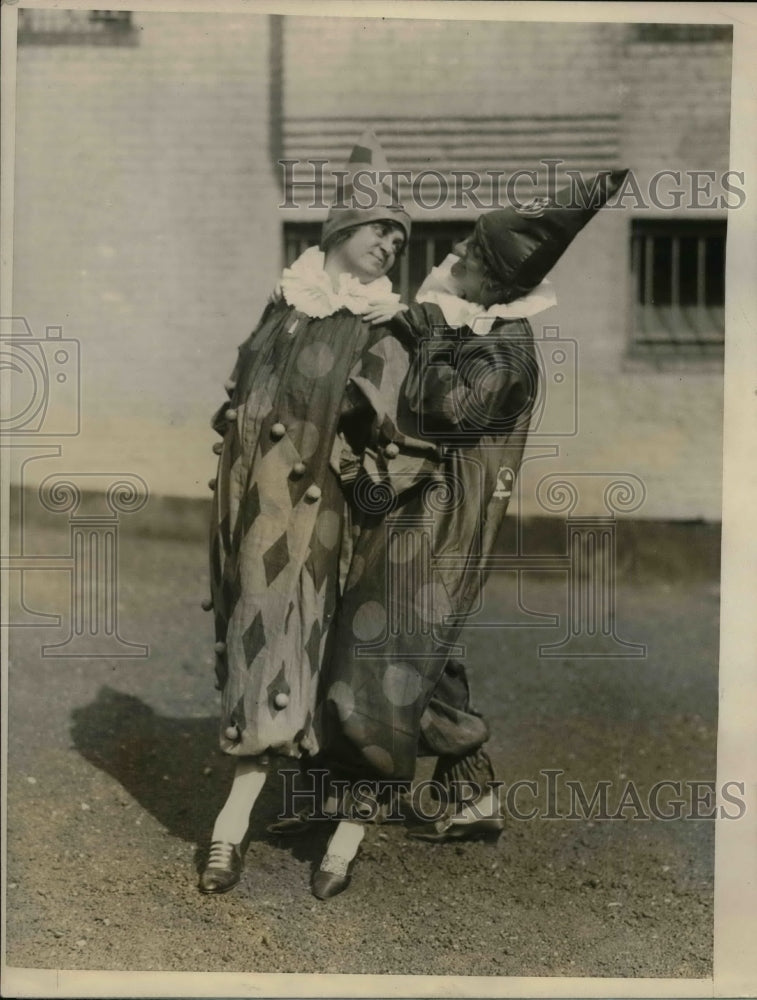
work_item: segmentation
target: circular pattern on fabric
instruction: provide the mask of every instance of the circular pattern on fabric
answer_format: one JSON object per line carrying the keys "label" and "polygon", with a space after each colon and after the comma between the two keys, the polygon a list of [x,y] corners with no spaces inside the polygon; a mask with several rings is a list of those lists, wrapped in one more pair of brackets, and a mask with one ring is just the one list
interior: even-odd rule
{"label": "circular pattern on fabric", "polygon": [[334,355],[332,349],[324,342],[308,343],[300,353],[297,360],[297,369],[304,376],[308,378],[319,378],[325,375],[332,369],[334,362]]}
{"label": "circular pattern on fabric", "polygon": [[339,540],[341,524],[341,520],[338,514],[332,510],[324,510],[318,515],[315,526],[315,533],[318,540],[323,547],[327,549],[333,549]]}
{"label": "circular pattern on fabric", "polygon": [[370,641],[378,638],[383,634],[386,624],[386,612],[383,606],[377,601],[367,601],[357,609],[352,621],[352,630],[357,639],[364,641]]}
{"label": "circular pattern on fabric", "polygon": [[333,703],[339,716],[340,720],[344,721],[353,713],[355,706],[354,695],[349,685],[341,681],[337,681],[330,686],[327,697],[329,701]]}
{"label": "circular pattern on fabric", "polygon": [[383,748],[376,745],[372,745],[364,748],[362,752],[366,761],[382,774],[387,775],[391,775],[394,770],[394,762],[390,753]]}
{"label": "circular pattern on fabric", "polygon": [[442,623],[446,616],[451,615],[453,610],[446,590],[441,582],[436,581],[421,587],[415,595],[414,605],[416,612],[425,623]]}
{"label": "circular pattern on fabric", "polygon": [[296,420],[290,423],[288,429],[289,436],[303,459],[308,459],[316,452],[320,439],[320,432],[317,426],[310,421]]}
{"label": "circular pattern on fabric", "polygon": [[247,396],[250,412],[261,417],[269,413],[273,407],[273,397],[271,391],[275,379],[273,367],[269,365],[263,365],[255,376],[255,380]]}
{"label": "circular pattern on fabric", "polygon": [[388,664],[382,682],[382,687],[384,695],[391,704],[398,707],[408,706],[417,700],[421,692],[422,686],[421,678],[416,670],[411,664],[400,662]]}

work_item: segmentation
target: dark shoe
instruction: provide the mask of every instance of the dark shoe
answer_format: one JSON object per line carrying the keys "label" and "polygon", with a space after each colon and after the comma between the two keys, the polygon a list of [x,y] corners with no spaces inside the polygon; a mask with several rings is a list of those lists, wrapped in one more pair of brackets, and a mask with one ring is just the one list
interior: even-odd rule
{"label": "dark shoe", "polygon": [[443,843],[480,840],[494,841],[498,840],[504,828],[504,819],[500,816],[492,816],[466,822],[457,822],[452,818],[443,818],[435,823],[413,828],[407,831],[409,837],[433,843]]}
{"label": "dark shoe", "polygon": [[220,894],[230,890],[240,881],[243,864],[239,845],[221,841],[213,841],[210,846],[208,862],[200,878],[199,889],[204,893]]}
{"label": "dark shoe", "polygon": [[353,862],[346,863],[340,856],[327,854],[322,861],[320,867],[314,874],[311,887],[313,895],[322,900],[328,899],[344,891],[349,885],[351,881],[351,870]]}
{"label": "dark shoe", "polygon": [[302,809],[295,816],[277,820],[267,826],[267,832],[274,835],[281,836],[294,836],[301,835],[307,831],[311,822],[312,812],[308,809]]}

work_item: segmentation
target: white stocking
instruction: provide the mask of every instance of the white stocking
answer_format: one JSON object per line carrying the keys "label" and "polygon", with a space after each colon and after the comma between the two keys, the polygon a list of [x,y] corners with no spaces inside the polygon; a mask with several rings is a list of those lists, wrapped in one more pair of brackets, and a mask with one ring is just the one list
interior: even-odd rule
{"label": "white stocking", "polygon": [[230,793],[215,822],[212,837],[212,841],[223,841],[234,844],[239,844],[247,833],[251,811],[265,783],[268,771],[267,767],[254,758],[242,758],[237,763]]}
{"label": "white stocking", "polygon": [[336,874],[344,874],[349,864],[355,856],[365,833],[364,824],[347,821],[341,821],[329,841],[324,858],[320,866],[322,870],[331,871]]}
{"label": "white stocking", "polygon": [[484,797],[477,801],[471,806],[465,805],[462,810],[453,817],[453,821],[458,822],[470,822],[482,818],[498,815],[498,810],[499,806],[494,793],[491,789]]}

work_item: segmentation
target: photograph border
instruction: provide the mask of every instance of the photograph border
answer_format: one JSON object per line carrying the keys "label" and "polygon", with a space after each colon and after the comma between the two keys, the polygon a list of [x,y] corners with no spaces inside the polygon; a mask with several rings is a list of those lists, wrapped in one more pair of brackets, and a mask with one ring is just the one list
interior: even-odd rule
{"label": "photograph border", "polygon": [[[755,583],[757,536],[753,524],[757,479],[757,336],[757,67],[757,3],[509,3],[451,2],[319,3],[316,11],[309,3],[218,0],[164,2],[110,3],[113,10],[306,15],[310,17],[383,17],[418,19],[565,21],[651,21],[732,24],[734,29],[730,166],[745,172],[747,197],[744,206],[728,215],[722,533],[722,601],[721,606],[717,786],[733,780],[746,782],[747,811],[738,822],[716,821],[714,973],[712,979],[537,978],[208,973],[164,973],[21,969],[6,966],[3,946],[3,995],[64,997],[157,996],[305,996],[634,997],[757,996],[757,853],[756,744],[753,723],[757,713],[757,590]],[[12,316],[13,240],[13,183],[15,108],[15,23],[19,8],[92,9],[92,2],[2,1],[2,150],[0,315]],[[8,630],[2,636],[2,796],[3,830],[7,820]],[[2,545],[8,537],[8,467],[2,467]],[[7,882],[3,878],[2,923],[4,942],[7,913]],[[3,872],[6,865],[7,838],[3,837]],[[0,587],[4,604],[8,588]]]}

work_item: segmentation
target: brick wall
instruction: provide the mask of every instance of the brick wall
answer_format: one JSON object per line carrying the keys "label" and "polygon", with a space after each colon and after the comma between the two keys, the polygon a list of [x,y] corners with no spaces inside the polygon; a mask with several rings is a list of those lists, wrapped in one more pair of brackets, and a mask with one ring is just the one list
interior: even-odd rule
{"label": "brick wall", "polygon": [[[608,315],[603,329],[596,329],[597,346],[587,353],[584,395],[596,400],[585,415],[593,430],[575,461],[595,460],[606,464],[611,455],[620,456],[643,477],[649,496],[643,511],[649,516],[720,519],[721,491],[723,382],[721,366],[682,365],[676,370],[660,371],[624,363],[623,352],[630,321],[629,310]],[[729,128],[731,52],[730,43],[634,43],[628,39],[618,66],[623,82],[621,109],[621,146],[623,161],[631,167],[644,191],[654,173],[663,169],[676,171],[711,170],[720,175],[729,168]],[[725,212],[691,208],[688,196],[675,214],[652,207],[631,215],[723,217]],[[627,240],[620,244],[618,282],[628,271]],[[659,184],[661,196],[672,188]]]}
{"label": "brick wall", "polygon": [[[567,24],[376,21],[288,18],[284,26],[285,114],[301,116],[428,116],[442,120],[447,116],[519,114],[619,114],[620,163],[632,168],[644,190],[656,170],[708,169],[721,173],[728,168],[730,77],[729,43],[634,43],[629,27],[618,24]],[[559,457],[534,463],[526,497],[537,479],[549,472],[628,472],[641,478],[648,491],[640,514],[647,517],[718,520],[720,516],[722,373],[719,366],[685,365],[669,372],[627,363],[626,348],[630,331],[629,238],[632,217],[650,212],[629,210],[601,213],[579,237],[552,273],[559,306],[543,316],[543,324],[559,326],[562,337],[577,341],[578,434],[559,440]],[[590,511],[602,513],[604,480],[583,477],[584,503]],[[308,47],[322,55],[316,63],[298,56]],[[525,500],[525,513],[540,513],[533,500]]]}
{"label": "brick wall", "polygon": [[622,120],[622,140],[625,157],[643,184],[659,169],[681,170],[713,170],[720,174],[728,169],[731,65],[731,47],[729,43],[628,43],[625,48],[620,65],[623,79]]}
{"label": "brick wall", "polygon": [[[131,471],[141,475],[155,493],[202,495],[212,468],[210,414],[223,397],[221,386],[233,363],[236,349],[256,320],[278,272],[281,250],[277,213],[278,189],[268,150],[269,23],[266,17],[220,17],[209,15],[134,14],[140,37],[135,47],[21,44],[18,50],[18,94],[14,312],[25,315],[37,336],[51,323],[81,342],[82,434],[67,443],[55,468]],[[39,479],[51,470],[50,462],[35,462],[28,475]]]}
{"label": "brick wall", "polygon": [[[607,213],[595,220],[583,236],[582,254],[574,247],[553,272],[558,286],[560,325],[579,341],[580,434],[561,446],[561,469],[624,469],[642,478],[648,497],[639,514],[649,517],[719,520],[721,500],[723,383],[721,366],[687,364],[662,372],[644,364],[630,365],[624,358],[630,323],[628,230],[633,216],[674,216],[652,206],[648,210]],[[729,167],[730,45],[726,43],[636,44],[627,39],[616,68],[622,82],[621,117],[621,159],[633,170],[643,191],[656,171],[713,170],[720,176]],[[723,217],[724,212],[692,210],[686,199],[675,216]],[[659,185],[661,197],[677,185]],[[599,509],[601,498],[597,489],[592,505]]]}
{"label": "brick wall", "polygon": [[[84,424],[80,438],[65,445],[64,459],[74,467],[122,468],[142,474],[156,493],[202,497],[212,466],[207,421],[235,352],[260,310],[281,263],[279,189],[268,141],[279,125],[270,119],[270,22],[262,17],[139,14],[140,40],[137,48],[19,48],[15,303],[38,333],[49,323],[82,340]],[[727,168],[730,49],[726,43],[632,44],[623,25],[409,21],[287,17],[283,21],[283,106],[286,114],[317,117],[434,116],[619,113],[621,161],[633,167],[643,184],[656,169]],[[628,471],[644,480],[649,494],[642,516],[719,519],[722,379],[719,369],[655,371],[625,362],[629,318],[628,241],[632,211],[601,212],[552,272],[560,304],[543,320],[578,342],[579,434],[560,441],[560,455],[544,471]],[[601,487],[588,494],[589,508],[602,511]],[[36,479],[50,471],[39,461]]]}
{"label": "brick wall", "polygon": [[[620,82],[616,70],[622,37],[613,25],[593,24],[494,23],[482,21],[423,21],[310,18],[286,18],[284,42],[286,73],[285,110],[298,115],[425,114],[432,116],[523,114],[561,114],[611,110],[618,103]],[[303,58],[307,52],[318,52],[319,59]]]}

